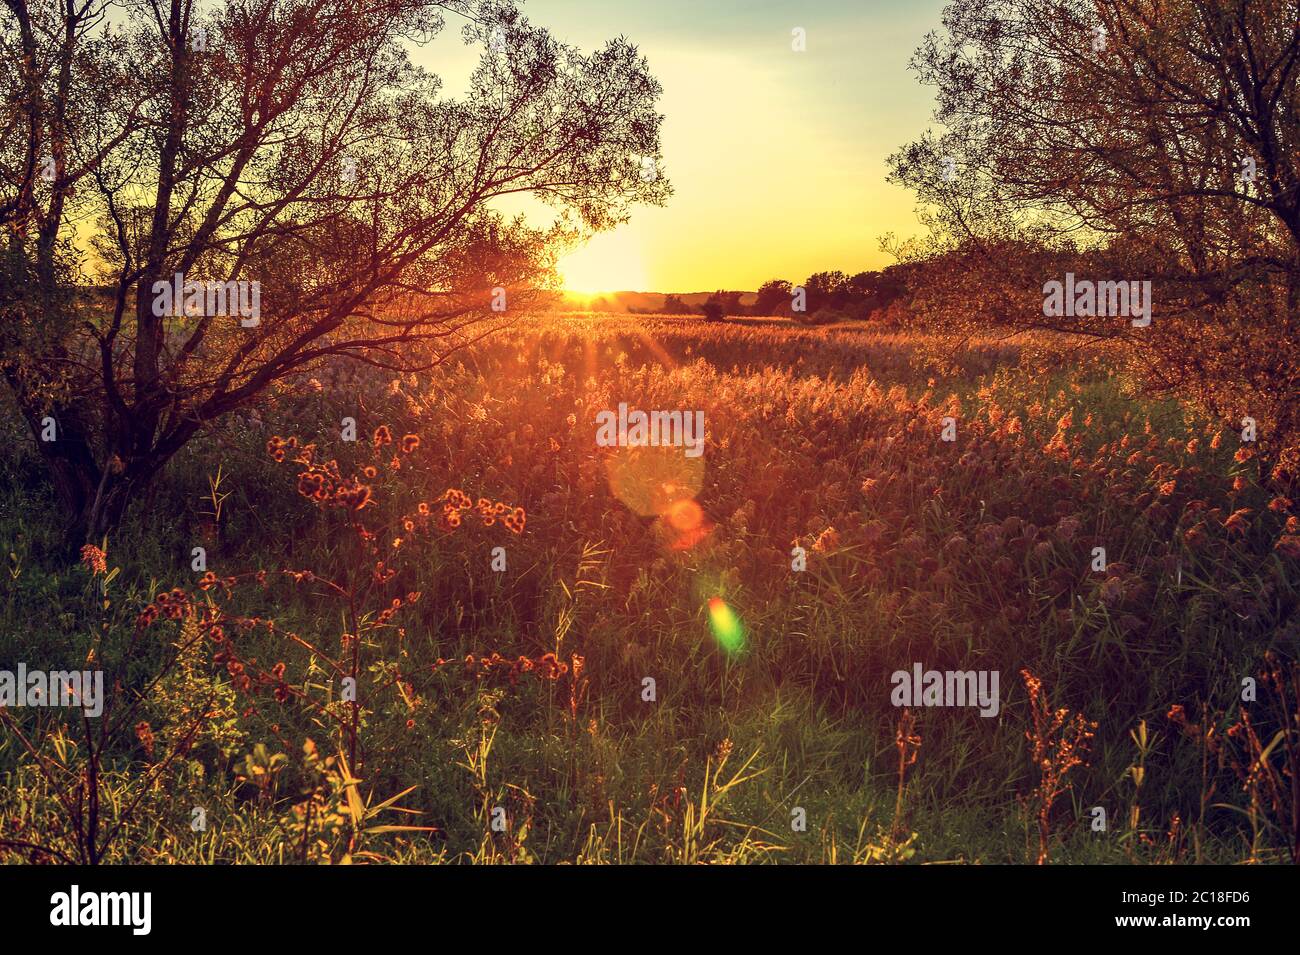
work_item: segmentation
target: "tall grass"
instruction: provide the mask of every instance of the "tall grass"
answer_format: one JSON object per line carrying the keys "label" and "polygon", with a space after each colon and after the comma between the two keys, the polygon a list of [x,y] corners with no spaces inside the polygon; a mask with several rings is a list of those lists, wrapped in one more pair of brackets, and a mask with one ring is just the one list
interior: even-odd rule
{"label": "tall grass", "polygon": [[[0,749],[0,854],[11,861],[85,857],[85,826],[65,803],[90,797],[83,767],[96,766],[97,861],[764,862],[1272,861],[1290,857],[1294,831],[1283,794],[1298,729],[1275,680],[1261,680],[1250,723],[1261,746],[1236,764],[1205,755],[1206,722],[1225,734],[1241,721],[1242,681],[1295,651],[1297,517],[1290,502],[1266,488],[1237,432],[1175,404],[1139,403],[1105,366],[1042,361],[1021,344],[985,342],[938,363],[926,340],[832,328],[562,318],[489,341],[427,375],[390,379],[372,370],[322,369],[191,446],[106,546],[105,574],[67,554],[34,457],[12,436],[0,509],[8,566],[0,599],[0,658],[56,670],[95,657],[120,683],[116,713],[139,712],[107,737],[89,735],[61,710],[9,710]],[[704,409],[709,437],[697,480],[700,524],[633,512],[610,486],[610,451],[594,443],[594,415],[623,402],[640,409]],[[1004,699],[995,720],[965,709],[895,710],[888,676],[912,667],[999,670]],[[304,495],[296,455],[312,443],[314,463],[369,489],[365,508],[331,507]],[[1049,736],[1055,707],[1097,726],[1066,772]],[[745,648],[729,652],[710,633],[707,603],[720,597],[743,621]],[[527,510],[521,532],[486,520],[479,498]],[[175,587],[180,613],[137,627],[139,613]],[[1198,737],[1168,715],[1175,706],[1205,716]],[[1090,810],[1100,805],[1117,824],[1094,832]],[[297,445],[277,462],[267,442],[292,437]],[[205,547],[209,578],[192,570],[193,547]],[[467,494],[471,506],[447,511],[448,488]],[[339,439],[345,417],[358,421],[361,441]],[[664,451],[660,467],[683,468],[681,450]],[[1034,697],[1013,677],[1025,669],[1039,683]],[[808,569],[792,571],[793,548],[805,548]],[[1106,548],[1106,570],[1093,571],[1094,547]],[[941,440],[946,417],[956,421],[956,441]],[[371,440],[382,425],[397,444]]]}

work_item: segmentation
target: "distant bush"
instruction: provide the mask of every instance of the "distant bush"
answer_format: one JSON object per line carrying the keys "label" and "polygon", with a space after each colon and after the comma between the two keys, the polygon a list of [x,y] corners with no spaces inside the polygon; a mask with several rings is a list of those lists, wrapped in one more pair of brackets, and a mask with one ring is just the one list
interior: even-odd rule
{"label": "distant bush", "polygon": [[693,310],[690,305],[677,295],[670,294],[665,297],[663,305],[660,314],[677,315],[683,315],[692,314]]}
{"label": "distant bush", "polygon": [[793,319],[800,324],[811,325],[826,325],[850,320],[853,316],[847,312],[839,309],[825,307],[812,312],[795,312],[791,313]]}
{"label": "distant bush", "polygon": [[707,321],[718,321],[729,315],[741,315],[746,314],[746,309],[741,302],[742,292],[718,290],[710,296],[699,308]]}

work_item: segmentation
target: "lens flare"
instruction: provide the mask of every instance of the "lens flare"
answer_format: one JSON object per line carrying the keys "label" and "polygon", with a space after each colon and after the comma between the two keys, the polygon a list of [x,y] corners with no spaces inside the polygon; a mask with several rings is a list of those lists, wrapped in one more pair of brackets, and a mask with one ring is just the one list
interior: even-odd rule
{"label": "lens flare", "polygon": [[688,498],[675,501],[669,507],[667,513],[668,521],[674,529],[680,532],[692,532],[699,529],[704,519],[703,511],[697,502]]}
{"label": "lens flare", "polygon": [[744,629],[742,623],[728,604],[719,597],[713,597],[708,602],[710,628],[718,642],[727,652],[734,653],[744,648],[745,642]]}
{"label": "lens flare", "polygon": [[704,466],[702,457],[687,458],[680,448],[648,446],[619,448],[606,458],[605,465],[611,490],[616,497],[633,511],[643,516],[667,516],[677,504],[692,500],[703,488]]}

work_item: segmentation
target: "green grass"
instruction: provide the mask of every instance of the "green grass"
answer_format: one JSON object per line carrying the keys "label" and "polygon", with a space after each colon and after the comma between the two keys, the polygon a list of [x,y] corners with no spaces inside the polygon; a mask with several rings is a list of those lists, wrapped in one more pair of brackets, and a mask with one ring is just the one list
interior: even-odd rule
{"label": "green grass", "polygon": [[[1235,720],[1241,677],[1257,673],[1266,651],[1295,647],[1296,564],[1272,548],[1283,524],[1231,431],[1216,451],[1207,447],[1218,426],[1173,403],[1144,403],[1105,367],[1021,364],[1019,348],[981,344],[939,366],[926,342],[846,331],[663,322],[556,323],[489,344],[426,376],[393,382],[370,372],[321,371],[189,446],[108,542],[108,592],[70,554],[29,442],[11,432],[0,485],[0,535],[9,564],[0,595],[0,659],[51,669],[83,665],[89,647],[122,685],[116,706],[145,693],[139,718],[113,735],[104,751],[101,836],[122,821],[103,862],[341,862],[1029,862],[1039,850],[1023,668],[1042,678],[1053,702],[1098,723],[1094,740],[1050,814],[1052,862],[1279,861],[1287,840],[1268,807],[1254,807],[1228,763],[1203,778],[1200,747],[1165,716],[1172,705],[1207,703],[1223,731]],[[666,521],[634,515],[610,490],[591,418],[622,400],[640,408],[704,408],[711,433],[698,499],[711,531],[688,548]],[[221,605],[300,635],[319,655],[263,627],[234,635],[241,660],[282,664],[301,701],[240,692],[200,639],[155,687],[151,681],[198,628],[166,621],[137,633],[135,615],[162,589],[194,587],[190,548],[203,545],[216,575],[271,572],[266,588],[244,580]],[[363,511],[398,576],[384,585],[365,584],[372,563],[334,512],[322,512],[295,492],[296,465],[271,462],[264,445],[273,433],[313,442],[347,474],[368,461],[366,437],[380,424],[421,436],[421,447],[373,481],[376,505]],[[988,720],[967,709],[918,710],[919,755],[905,773],[903,811],[896,819],[898,757],[888,674],[916,662],[935,669],[998,669],[1002,714]],[[2,839],[33,842],[75,857],[68,814],[13,732],[0,737],[0,859],[28,860],[32,850],[5,851]],[[338,655],[350,608],[314,587],[282,580],[284,568],[357,584],[362,626],[394,596],[420,592],[388,628],[369,630],[361,650],[358,780],[340,772],[348,707],[323,657]],[[477,523],[405,534],[399,519],[450,487],[528,508],[524,535]],[[491,654],[585,658],[581,681],[476,677],[434,661]],[[76,769],[87,756],[81,726],[60,710],[12,710],[15,723],[42,753]],[[710,631],[706,603],[718,595],[737,611],[746,631],[745,649],[728,653]],[[1182,536],[1205,509],[1253,508],[1244,533],[1207,523],[1208,544],[1189,549]],[[1140,790],[1134,787],[1135,731],[1144,720],[1150,735]],[[1263,731],[1281,725],[1263,685],[1253,716]],[[1094,544],[1105,545],[1116,584],[1087,568]],[[356,417],[364,440],[344,445],[337,433],[342,417]],[[1060,417],[1073,408],[1062,451],[1050,448]],[[939,441],[942,417],[958,418],[958,441]],[[1107,809],[1108,832],[1090,831],[1091,807]],[[794,541],[807,549],[807,571],[790,571]],[[185,752],[162,762],[204,712]],[[133,725],[142,719],[155,737],[152,757]],[[489,569],[495,546],[506,547],[507,571]],[[190,828],[195,807],[206,812],[206,831]],[[791,829],[794,809],[805,810],[806,832]],[[505,809],[506,832],[491,828],[496,808]]]}

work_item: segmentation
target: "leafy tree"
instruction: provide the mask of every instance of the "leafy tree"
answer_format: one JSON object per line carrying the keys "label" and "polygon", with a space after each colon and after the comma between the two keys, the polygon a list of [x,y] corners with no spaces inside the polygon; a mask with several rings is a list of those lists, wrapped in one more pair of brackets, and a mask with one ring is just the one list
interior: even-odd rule
{"label": "leafy tree", "polygon": [[857,317],[866,318],[876,311],[885,308],[904,295],[908,286],[905,266],[894,264],[881,271],[859,272],[845,282],[843,289],[847,309]]}
{"label": "leafy tree", "polygon": [[792,285],[788,280],[774,279],[764,283],[758,288],[756,300],[752,307],[752,314],[762,316],[776,314],[777,309],[783,305],[788,308],[791,301]]}
{"label": "leafy tree", "polygon": [[841,308],[846,302],[846,288],[847,276],[841,271],[827,271],[813,274],[804,283],[807,299],[807,312],[813,313],[823,308]]}
{"label": "leafy tree", "polygon": [[[0,370],[35,436],[53,419],[58,439],[37,442],[63,507],[80,533],[96,536],[118,521],[126,505],[188,441],[221,416],[253,402],[275,382],[341,357],[408,372],[428,366],[509,314],[518,314],[551,275],[556,243],[621,222],[633,202],[661,203],[671,189],[658,173],[661,89],[635,47],[621,38],[588,55],[558,42],[506,2],[405,0],[78,0],[68,3],[3,0],[0,23]],[[404,43],[433,37],[451,20],[482,53],[465,96],[444,97],[437,78],[408,60]],[[228,308],[168,309],[160,293],[178,273],[185,281],[241,282],[245,308],[258,291],[260,315],[232,317]],[[493,211],[494,199],[531,193],[560,212],[554,225],[540,228]],[[91,225],[94,256],[77,239],[78,222]],[[85,291],[92,277],[108,290],[106,297]]]}
{"label": "leafy tree", "polygon": [[[943,32],[931,35],[914,55],[913,68],[937,93],[936,121],[945,131],[928,133],[890,158],[892,180],[917,189],[932,229],[930,242],[913,251],[928,257],[952,252],[964,269],[927,291],[959,331],[987,318],[1025,328],[1047,327],[1120,342],[1152,391],[1188,391],[1208,409],[1233,421],[1248,415],[1261,421],[1261,444],[1272,448],[1278,479],[1295,475],[1300,454],[1300,245],[1300,37],[1293,3],[1276,0],[1189,0],[1172,4],[1127,0],[955,0],[945,11]],[[1150,280],[1155,301],[1151,325],[1135,328],[1127,318],[1044,317],[1044,285],[1070,269],[1097,280]]]}
{"label": "leafy tree", "polygon": [[672,294],[668,294],[665,298],[662,309],[662,314],[675,315],[685,315],[694,313],[692,309],[680,296]]}
{"label": "leafy tree", "polygon": [[744,307],[740,301],[743,293],[738,291],[729,291],[717,290],[699,307],[707,320],[720,320],[727,316],[744,314]]}

